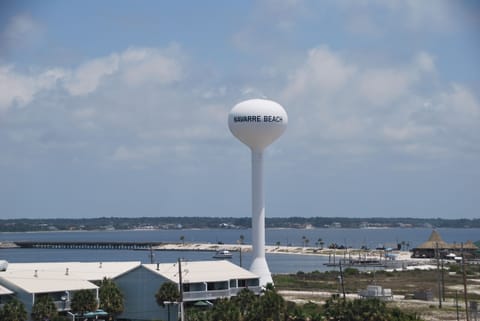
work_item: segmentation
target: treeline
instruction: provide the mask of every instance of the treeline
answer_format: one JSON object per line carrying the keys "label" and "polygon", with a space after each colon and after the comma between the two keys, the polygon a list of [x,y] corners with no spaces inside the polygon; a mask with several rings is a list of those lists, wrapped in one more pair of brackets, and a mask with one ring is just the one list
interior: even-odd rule
{"label": "treeline", "polygon": [[268,286],[261,296],[256,296],[247,289],[241,291],[237,296],[230,299],[217,300],[211,309],[187,309],[186,321],[255,321],[259,320],[274,321],[369,321],[420,321],[424,320],[415,312],[403,311],[396,307],[390,307],[383,301],[376,299],[365,299],[346,300],[336,296],[330,298],[322,305],[311,302],[306,303],[302,305],[284,300],[273,287]]}
{"label": "treeline", "polygon": [[[0,232],[50,231],[55,230],[118,230],[141,229],[159,229],[220,228],[239,229],[251,227],[251,218],[247,217],[238,218],[228,217],[180,217],[170,216],[168,217],[134,217],[130,218],[120,217],[76,218],[36,219],[0,219]],[[333,217],[290,217],[286,218],[272,217],[266,217],[266,228],[320,228],[335,227],[350,228],[373,227],[416,227],[439,228],[480,228],[480,219],[449,219],[435,218],[431,219],[413,218],[355,218]]]}

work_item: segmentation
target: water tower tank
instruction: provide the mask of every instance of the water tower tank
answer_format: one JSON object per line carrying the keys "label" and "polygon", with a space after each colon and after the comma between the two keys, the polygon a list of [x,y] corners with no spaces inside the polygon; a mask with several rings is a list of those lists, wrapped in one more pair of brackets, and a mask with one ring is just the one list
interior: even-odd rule
{"label": "water tower tank", "polygon": [[232,134],[245,144],[249,146],[252,150],[262,150],[282,135],[286,128],[288,121],[288,117],[286,112],[281,105],[271,100],[259,99],[252,99],[241,102],[234,106],[229,115],[229,127]]}

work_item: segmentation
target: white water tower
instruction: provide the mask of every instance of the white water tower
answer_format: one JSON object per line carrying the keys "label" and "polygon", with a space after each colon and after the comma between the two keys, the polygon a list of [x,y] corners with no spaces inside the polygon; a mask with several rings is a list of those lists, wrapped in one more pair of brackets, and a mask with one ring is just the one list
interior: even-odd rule
{"label": "white water tower", "polygon": [[264,149],[282,135],[286,128],[288,121],[287,113],[282,106],[275,102],[263,99],[252,99],[237,103],[230,112],[228,122],[229,128],[233,135],[245,144],[250,147],[252,156],[252,237],[253,259],[250,269],[250,271],[260,276],[260,285],[264,286],[268,283],[273,283],[272,277],[265,258],[265,207],[263,185],[263,153]]}

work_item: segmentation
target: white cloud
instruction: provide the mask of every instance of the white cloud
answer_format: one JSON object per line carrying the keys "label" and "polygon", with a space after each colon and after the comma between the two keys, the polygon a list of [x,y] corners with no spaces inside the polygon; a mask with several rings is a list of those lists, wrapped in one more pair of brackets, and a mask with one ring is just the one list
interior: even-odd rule
{"label": "white cloud", "polygon": [[179,81],[182,76],[182,68],[181,64],[176,57],[170,57],[157,50],[138,48],[140,49],[129,49],[121,56],[123,65],[124,63],[123,79],[128,85],[139,86],[150,83],[164,85]]}
{"label": "white cloud", "polygon": [[19,107],[23,107],[32,101],[37,93],[43,90],[47,90],[52,88],[56,85],[57,81],[64,76],[64,72],[60,69],[51,69],[38,74],[23,74],[16,72],[13,66],[4,66],[0,66],[0,112],[5,111],[15,105]]}
{"label": "white cloud", "polygon": [[412,74],[398,69],[395,70],[391,69],[373,69],[369,70],[364,70],[358,80],[359,93],[364,97],[367,98],[368,103],[375,105],[385,106],[395,100],[405,95],[412,84],[413,83]]}
{"label": "white cloud", "polygon": [[182,71],[182,66],[175,56],[172,57],[168,56],[168,51],[165,53],[159,50],[148,48],[129,48],[125,52],[91,60],[85,63],[73,71],[68,79],[66,79],[64,86],[73,96],[84,95],[94,92],[101,85],[102,81],[106,81],[107,77],[118,73],[127,86],[141,86],[146,84],[163,85],[169,84],[177,81],[181,79]]}
{"label": "white cloud", "polygon": [[480,105],[476,98],[471,91],[462,85],[458,84],[452,84],[451,90],[446,93],[442,93],[440,96],[439,108],[448,114],[447,119],[452,120],[452,118],[460,121],[460,123],[470,123],[475,122],[476,124],[480,117]]}
{"label": "white cloud", "polygon": [[411,62],[400,64],[390,64],[384,67],[372,67],[368,64],[354,61],[347,61],[342,55],[325,47],[318,47],[310,51],[304,62],[298,64],[284,90],[283,99],[291,119],[291,139],[304,142],[308,149],[326,154],[374,155],[377,152],[398,152],[417,157],[445,157],[464,153],[470,147],[470,152],[480,136],[480,109],[478,100],[472,92],[464,86],[456,84],[446,85],[436,78],[435,58],[427,52],[420,52],[412,57]]}
{"label": "white cloud", "polygon": [[306,92],[327,93],[331,93],[341,88],[345,85],[347,81],[351,78],[356,71],[354,67],[342,61],[342,59],[336,55],[326,46],[322,46],[309,51],[306,62],[296,70],[285,91],[285,96],[290,97],[301,95]]}
{"label": "white cloud", "polygon": [[63,87],[71,96],[82,96],[90,94],[98,90],[101,85],[110,82],[124,81],[126,87],[142,86],[146,84],[152,84],[156,86],[168,85],[181,79],[183,72],[182,62],[178,60],[182,57],[178,48],[163,50],[147,48],[138,48],[134,49],[128,49],[121,54],[113,53],[109,56],[92,59],[73,69],[52,68],[39,72],[20,73],[16,71],[14,66],[8,65],[0,65],[0,111],[5,111],[15,105],[21,107],[31,103],[37,93]]}
{"label": "white cloud", "polygon": [[415,58],[416,63],[418,67],[419,71],[432,72],[436,71],[435,70],[435,60],[433,56],[426,52],[419,52]]}
{"label": "white cloud", "polygon": [[85,63],[72,72],[71,76],[66,79],[64,85],[71,95],[75,96],[88,94],[96,90],[103,78],[116,72],[119,67],[119,58],[117,54],[113,54],[103,58],[94,59]]}
{"label": "white cloud", "polygon": [[[39,145],[44,144],[43,137],[54,139],[66,138],[57,144],[50,143],[50,148],[61,148],[66,145],[83,147],[88,146],[97,159],[134,166],[153,165],[168,159],[186,160],[216,144],[221,145],[230,138],[225,122],[228,110],[239,97],[277,94],[275,98],[285,105],[291,120],[282,144],[298,144],[305,155],[318,154],[342,157],[351,161],[383,153],[402,153],[412,156],[433,155],[440,157],[462,150],[475,150],[474,145],[480,135],[478,128],[480,109],[475,93],[461,84],[444,85],[436,76],[435,60],[430,53],[422,51],[416,54],[407,62],[373,67],[370,63],[353,59],[326,46],[318,46],[306,52],[302,61],[288,71],[289,65],[271,65],[277,72],[275,78],[283,78],[266,87],[254,78],[227,87],[206,79],[200,85],[195,83],[181,54],[175,54],[168,49],[134,48],[89,60],[72,70],[52,69],[35,73],[19,73],[11,66],[0,67],[0,110],[6,110],[13,106],[29,106],[21,116],[22,126],[40,118],[43,124],[35,129],[35,135],[23,135],[19,125],[12,137],[22,137],[22,145],[34,140]],[[50,118],[44,117],[42,113],[48,113]]]}

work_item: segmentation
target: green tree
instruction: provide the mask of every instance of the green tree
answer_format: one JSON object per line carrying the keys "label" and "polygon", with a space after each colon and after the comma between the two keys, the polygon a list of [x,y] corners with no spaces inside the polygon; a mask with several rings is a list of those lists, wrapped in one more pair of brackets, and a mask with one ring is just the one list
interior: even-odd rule
{"label": "green tree", "polygon": [[249,315],[255,315],[254,311],[256,306],[256,301],[258,301],[257,296],[250,290],[246,288],[245,288],[238,292],[237,296],[232,299],[233,303],[240,309],[240,313],[243,319],[249,319]]}
{"label": "green tree", "polygon": [[33,320],[38,321],[42,321],[46,319],[52,319],[58,315],[57,309],[52,298],[48,295],[39,295],[36,299],[34,304],[32,308],[32,316]]}
{"label": "green tree", "polygon": [[108,278],[104,278],[100,285],[99,292],[100,308],[109,313],[111,319],[115,319],[117,315],[123,312],[124,308],[123,295],[119,288],[112,280]]}
{"label": "green tree", "polygon": [[170,321],[170,305],[174,303],[172,302],[177,302],[180,298],[180,294],[178,288],[176,284],[172,282],[166,282],[161,285],[161,286],[155,295],[156,300],[157,304],[163,307],[167,306],[168,320]]}
{"label": "green tree", "polygon": [[219,299],[216,303],[212,310],[211,315],[211,321],[241,321],[241,315],[240,308],[230,300],[226,299]]}
{"label": "green tree", "polygon": [[245,238],[243,234],[241,234],[239,238],[239,244],[244,244]]}
{"label": "green tree", "polygon": [[185,310],[185,317],[186,321],[211,321],[211,312],[208,310],[194,308],[190,308]]}
{"label": "green tree", "polygon": [[185,245],[185,236],[183,235],[180,236],[180,240],[182,243],[182,245]]}
{"label": "green tree", "polygon": [[71,310],[76,313],[82,315],[87,312],[94,311],[97,309],[97,301],[95,296],[92,290],[88,290],[80,290],[75,292],[71,301]]}
{"label": "green tree", "polygon": [[27,313],[23,304],[23,303],[16,299],[13,299],[4,305],[3,309],[0,313],[0,320],[5,321],[26,321],[27,319]]}
{"label": "green tree", "polygon": [[263,294],[259,299],[260,309],[258,316],[260,320],[269,321],[280,321],[284,318],[286,311],[286,305],[284,300],[276,291],[272,284],[268,283]]}

